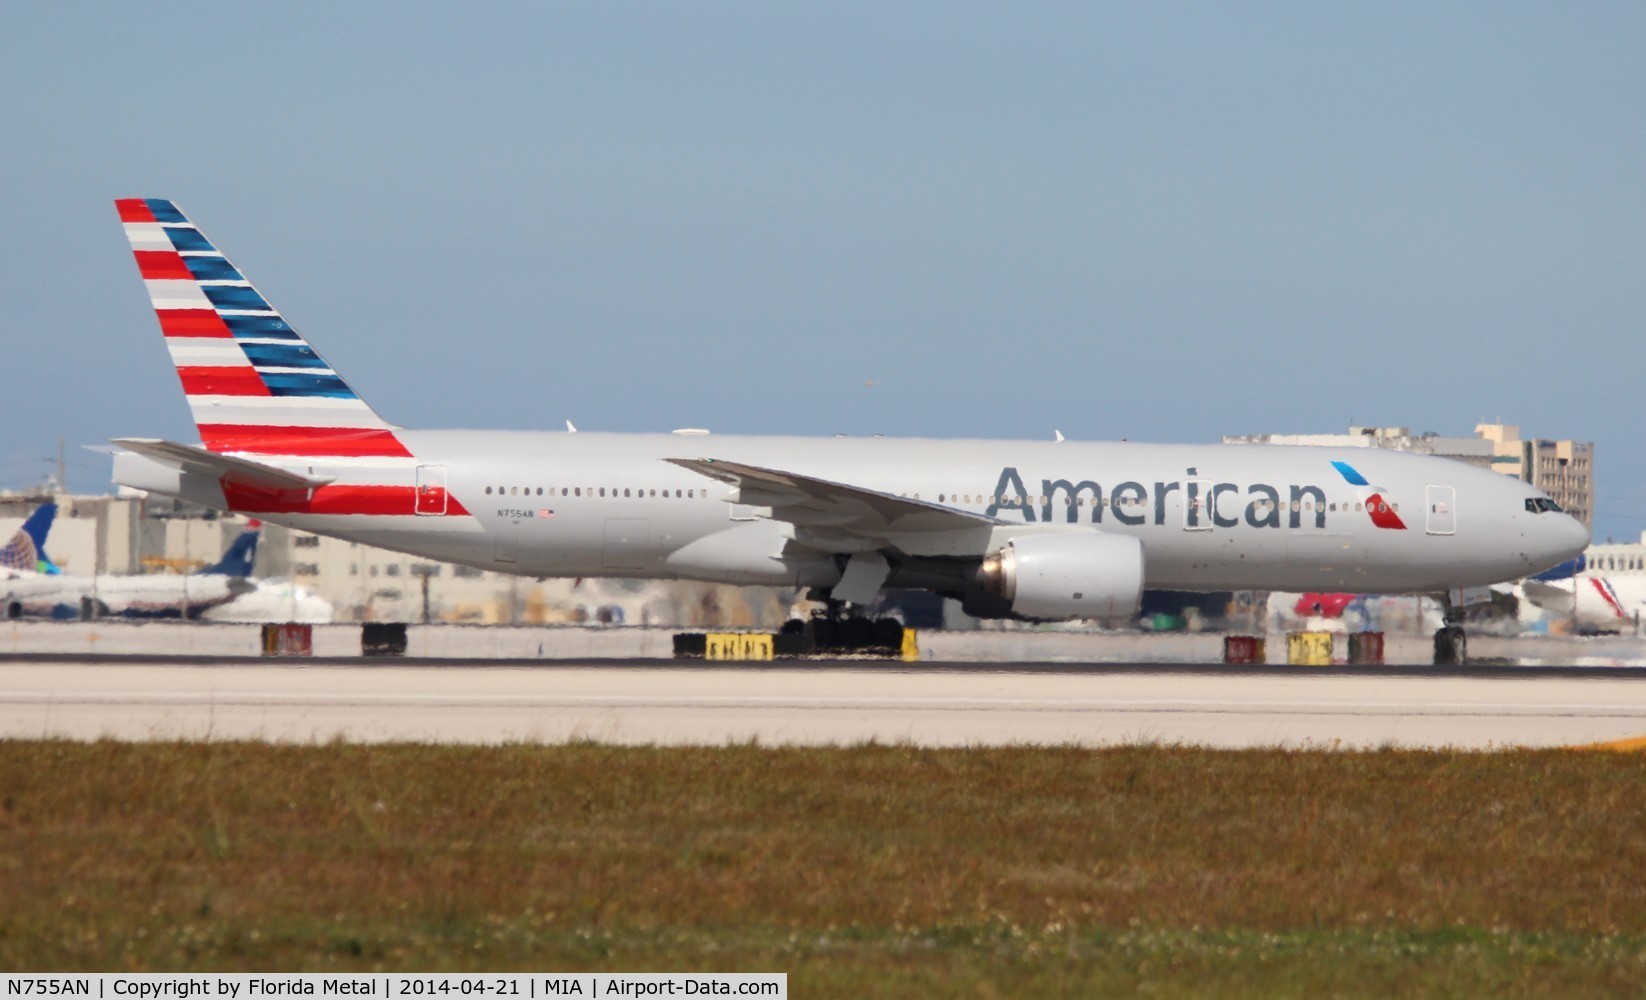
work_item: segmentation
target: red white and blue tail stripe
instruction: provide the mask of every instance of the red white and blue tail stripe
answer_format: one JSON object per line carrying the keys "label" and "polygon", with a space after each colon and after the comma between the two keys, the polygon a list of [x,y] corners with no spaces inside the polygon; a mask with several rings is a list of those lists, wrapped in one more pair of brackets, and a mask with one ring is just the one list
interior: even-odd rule
{"label": "red white and blue tail stripe", "polygon": [[205,447],[211,451],[298,457],[411,457],[390,424],[377,415],[332,368],[170,201],[159,199],[120,199],[115,202]]}
{"label": "red white and blue tail stripe", "polygon": [[1617,619],[1626,619],[1630,617],[1623,607],[1615,589],[1609,580],[1599,577],[1591,577],[1590,582],[1602,601]]}

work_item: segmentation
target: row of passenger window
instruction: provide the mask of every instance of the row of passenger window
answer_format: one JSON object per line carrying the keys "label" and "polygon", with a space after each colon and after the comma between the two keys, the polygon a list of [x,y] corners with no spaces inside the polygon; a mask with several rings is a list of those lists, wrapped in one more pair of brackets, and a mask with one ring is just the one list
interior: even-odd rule
{"label": "row of passenger window", "polygon": [[[570,497],[655,498],[660,495],[657,489],[621,488],[588,487],[557,488],[486,486],[486,495]],[[997,506],[1044,505],[1054,502],[1054,498],[1046,496],[1030,497],[938,494],[937,502]],[[1148,501],[1134,498],[1112,501],[1106,498],[1091,498],[1091,506],[1140,508],[1148,506]],[[673,498],[693,499],[709,497],[708,490],[674,489]],[[1064,494],[1064,506],[1088,506],[1088,497]],[[1311,501],[1292,501],[1290,510],[1313,512],[1316,505]],[[1323,506],[1331,512],[1350,510],[1350,504],[1333,502]],[[1273,501],[1259,500],[1254,502],[1258,510],[1268,510],[1278,505]],[[1399,504],[1373,505],[1383,511],[1399,511]],[[1353,504],[1354,511],[1363,512],[1368,508],[1364,502]],[[660,496],[667,499],[671,495],[669,489],[663,489]],[[918,501],[921,494],[900,494]],[[1282,502],[1279,507],[1284,510],[1286,505]],[[1197,507],[1203,502],[1196,500]]]}
{"label": "row of passenger window", "polygon": [[[958,495],[938,494],[938,503],[952,503],[1012,507],[1025,504],[1042,506],[1053,503],[1056,498],[1043,495],[1024,497],[1012,496]],[[1150,501],[1134,498],[1112,501],[1106,498],[1091,498],[1090,506],[1140,508],[1149,506]],[[1063,506],[1088,506],[1088,498],[1084,496],[1075,497],[1064,493]],[[1313,501],[1291,501],[1290,510],[1313,512],[1316,506]],[[1258,511],[1276,508],[1286,509],[1287,504],[1264,500],[1253,501]],[[1319,505],[1330,512],[1349,511],[1352,506],[1346,502]],[[1399,505],[1383,503],[1369,506],[1382,512],[1399,511]],[[1369,505],[1363,502],[1352,504],[1354,512],[1365,512]],[[899,494],[917,501],[921,499],[920,494]],[[1196,499],[1196,507],[1202,507],[1205,501]]]}
{"label": "row of passenger window", "polygon": [[[486,486],[485,491],[486,495],[513,496],[607,497],[618,498],[671,498],[670,490],[630,488],[610,488],[600,487],[588,487],[558,488],[558,494],[555,487],[522,487]],[[685,490],[675,489],[672,494],[673,498],[695,499],[700,497],[707,498],[709,494],[707,490],[689,489]]]}

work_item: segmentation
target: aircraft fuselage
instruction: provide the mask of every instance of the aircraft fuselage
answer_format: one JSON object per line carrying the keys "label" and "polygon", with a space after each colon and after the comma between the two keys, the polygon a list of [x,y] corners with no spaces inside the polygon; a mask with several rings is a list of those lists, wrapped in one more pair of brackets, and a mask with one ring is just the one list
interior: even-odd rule
{"label": "aircraft fuselage", "polygon": [[[1364,593],[1431,592],[1516,578],[1555,562],[1587,533],[1565,514],[1529,511],[1526,500],[1544,495],[1518,480],[1444,459],[1366,449],[1216,445],[716,436],[487,431],[398,431],[416,462],[388,467],[319,458],[278,463],[337,481],[311,496],[272,499],[243,491],[192,498],[296,527],[425,556],[530,576],[621,576],[700,579],[746,584],[832,585],[840,577],[839,561],[792,542],[812,531],[769,518],[769,508],[742,505],[738,491],[668,460],[717,456],[979,515],[993,521],[939,553],[904,553],[905,561],[982,559],[1004,534],[1103,532],[1134,536],[1143,543],[1146,586],[1167,589],[1337,589]],[[400,511],[345,512],[350,479],[369,480],[373,492],[396,486]],[[443,484],[444,497],[417,514],[419,482]],[[1358,487],[1333,462],[1365,479]]]}

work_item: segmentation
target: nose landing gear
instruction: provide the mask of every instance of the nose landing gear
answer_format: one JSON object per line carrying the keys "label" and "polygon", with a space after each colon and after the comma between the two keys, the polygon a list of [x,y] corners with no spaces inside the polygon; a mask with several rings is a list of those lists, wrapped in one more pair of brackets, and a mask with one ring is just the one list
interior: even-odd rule
{"label": "nose landing gear", "polygon": [[1467,661],[1467,637],[1463,627],[1464,615],[1462,609],[1455,607],[1449,593],[1440,596],[1443,613],[1443,626],[1434,633],[1434,665],[1458,665]]}

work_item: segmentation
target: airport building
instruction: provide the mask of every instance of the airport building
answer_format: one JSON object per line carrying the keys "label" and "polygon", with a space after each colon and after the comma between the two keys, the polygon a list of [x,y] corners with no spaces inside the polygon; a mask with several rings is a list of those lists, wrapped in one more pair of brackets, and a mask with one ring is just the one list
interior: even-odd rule
{"label": "airport building", "polygon": [[1494,448],[1492,442],[1476,437],[1445,437],[1431,433],[1416,435],[1407,427],[1363,427],[1351,426],[1346,434],[1286,434],[1226,435],[1221,440],[1227,444],[1265,444],[1346,447],[1379,448],[1445,457],[1486,469],[1493,468]]}
{"label": "airport building", "polygon": [[1519,478],[1542,489],[1564,509],[1592,528],[1594,488],[1593,443],[1567,440],[1521,439],[1517,425],[1478,424],[1473,437],[1448,437],[1429,432],[1414,435],[1407,427],[1350,427],[1347,434],[1273,434],[1224,436],[1224,444],[1275,444],[1379,448],[1445,457]]}
{"label": "airport building", "polygon": [[1477,427],[1477,435],[1494,443],[1493,468],[1541,488],[1563,508],[1593,529],[1594,488],[1593,443],[1567,440],[1535,439],[1520,440],[1518,426],[1484,423]]}
{"label": "airport building", "polygon": [[1635,576],[1646,576],[1646,532],[1643,532],[1640,541],[1627,543],[1606,542],[1593,544],[1585,551],[1585,567],[1587,572],[1608,576],[1620,575]]}

